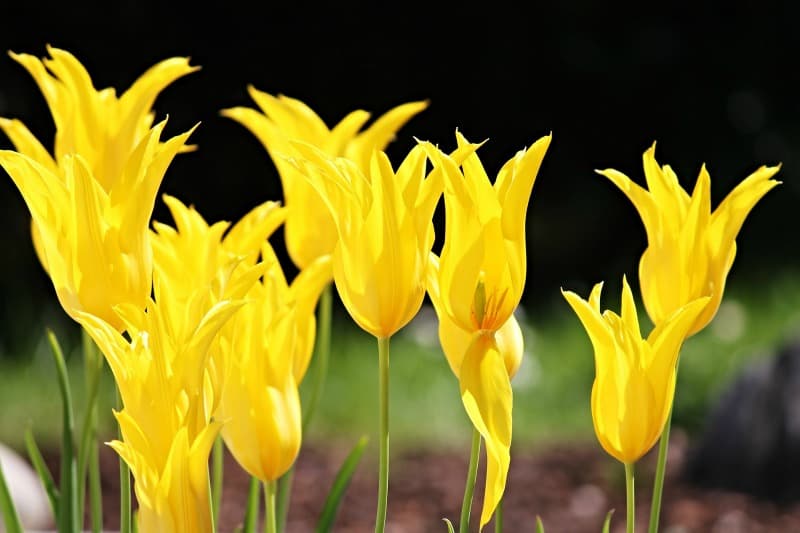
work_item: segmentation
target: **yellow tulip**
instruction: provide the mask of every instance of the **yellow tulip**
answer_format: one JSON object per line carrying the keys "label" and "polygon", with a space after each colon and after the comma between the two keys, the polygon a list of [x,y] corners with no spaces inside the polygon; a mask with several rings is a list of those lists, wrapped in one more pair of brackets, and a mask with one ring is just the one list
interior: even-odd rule
{"label": "yellow tulip", "polygon": [[212,532],[212,520],[209,503],[208,455],[221,424],[211,421],[211,413],[206,404],[205,386],[208,352],[217,333],[242,304],[228,300],[219,302],[201,316],[196,316],[191,328],[178,335],[171,314],[162,311],[175,303],[166,289],[156,294],[157,302],[151,300],[146,311],[130,305],[119,306],[119,314],[125,323],[128,339],[116,327],[93,315],[78,310],[75,317],[91,336],[104,354],[114,375],[124,406],[122,412],[115,412],[123,439],[109,443],[130,467],[135,479],[135,492],[139,504],[138,519],[140,531],[180,532],[185,531]]}
{"label": "yellow tulip", "polygon": [[249,302],[234,318],[221,334],[220,350],[226,369],[223,392],[216,418],[223,422],[222,434],[227,446],[239,464],[250,474],[263,481],[275,481],[291,467],[300,449],[302,420],[298,388],[310,360],[315,330],[313,311],[320,293],[330,278],[330,256],[324,256],[305,268],[289,288],[280,265],[270,246],[265,243],[262,257],[267,266],[262,282],[254,285],[246,297]]}
{"label": "yellow tulip", "polygon": [[131,153],[113,187],[107,191],[93,173],[89,162],[80,155],[66,155],[58,168],[50,168],[25,155],[12,151],[0,151],[0,166],[4,167],[21,193],[32,215],[36,248],[41,261],[51,278],[62,307],[74,319],[79,312],[90,313],[120,329],[123,323],[113,310],[115,305],[130,304],[144,310],[151,292],[152,256],[147,228],[158,189],[168,166],[178,151],[183,148],[190,132],[174,137],[163,143],[158,140],[166,123],[162,122],[151,129]]}
{"label": "yellow tulip", "polygon": [[209,225],[196,210],[169,196],[164,196],[177,227],[155,223],[152,237],[157,288],[163,286],[170,296],[169,310],[173,331],[185,331],[184,323],[207,311],[218,301],[243,298],[248,302],[221,330],[208,358],[205,404],[216,420],[223,424],[223,438],[239,464],[251,474],[265,481],[271,481],[285,473],[297,457],[301,441],[301,424],[298,385],[303,379],[312,354],[316,328],[314,310],[321,291],[331,277],[330,256],[319,258],[300,273],[290,286],[286,281],[278,260],[267,240],[283,219],[286,211],[275,202],[267,202],[253,209],[231,228],[225,221]]}
{"label": "yellow tulip", "polygon": [[[169,286],[172,293],[184,300],[195,294],[199,286],[207,286],[213,290],[217,299],[238,298],[227,293],[233,288],[219,286],[219,276],[239,266],[251,267],[255,265],[263,244],[285,219],[286,211],[278,202],[267,201],[248,212],[241,220],[231,227],[230,223],[222,221],[209,225],[193,207],[188,207],[175,197],[165,194],[163,198],[175,222],[176,228],[154,221],[151,236],[154,258],[154,268],[160,273],[157,278]],[[250,286],[253,282],[246,282]]]}
{"label": "yellow tulip", "polygon": [[[432,255],[428,276],[428,289],[440,320],[440,339],[447,359],[460,382],[461,397],[469,418],[486,443],[487,457],[487,476],[480,522],[481,528],[489,521],[504,491],[510,460],[512,397],[510,378],[518,368],[522,353],[522,337],[513,314],[521,298],[526,275],[525,217],[532,188],[551,138],[547,136],[535,142],[530,149],[518,152],[500,171],[493,186],[476,153],[470,151],[462,160],[446,155],[428,143],[421,144],[435,166],[444,176],[445,221],[446,230],[441,260]],[[457,132],[457,144],[461,150],[470,145],[463,136]]]}
{"label": "yellow tulip", "polygon": [[655,160],[655,143],[643,156],[647,190],[640,186],[618,171],[610,169],[597,172],[607,177],[625,193],[640,214],[648,236],[648,246],[641,258],[639,266],[639,278],[645,307],[654,324],[659,324],[681,307],[702,296],[711,296],[708,305],[698,317],[688,333],[692,335],[704,328],[715,316],[722,298],[727,276],[733,263],[736,252],[736,237],[750,211],[761,198],[779,182],[771,179],[781,167],[760,167],[732,190],[712,213],[710,205],[710,177],[704,165],[701,169],[691,196],[681,187],[673,170],[667,165],[662,167]]}
{"label": "yellow tulip", "polygon": [[289,210],[285,226],[285,239],[289,255],[300,270],[319,257],[332,254],[337,238],[337,232],[331,216],[322,200],[312,187],[285,158],[299,156],[291,141],[298,140],[314,146],[331,158],[345,157],[353,161],[364,175],[368,175],[371,155],[374,150],[383,150],[393,138],[397,130],[415,115],[427,107],[427,102],[412,102],[396,107],[380,117],[366,130],[358,132],[371,116],[368,112],[361,110],[351,112],[330,130],[319,116],[301,101],[281,95],[276,97],[251,87],[247,90],[262,112],[250,108],[240,107],[224,110],[222,114],[237,121],[249,129],[268,151],[280,175],[286,205]]}
{"label": "yellow tulip", "polygon": [[679,350],[692,325],[708,303],[709,296],[696,299],[681,307],[654,328],[646,340],[641,337],[636,307],[627,280],[623,278],[621,316],[609,310],[600,313],[600,298],[602,283],[595,285],[587,301],[572,292],[561,291],[578,316],[591,339],[595,356],[596,374],[591,395],[591,407],[596,435],[604,450],[624,464],[631,465],[649,451],[661,435],[670,412],[674,394]]}
{"label": "yellow tulip", "polygon": [[[462,363],[474,336],[474,332],[463,329],[442,310],[437,276],[439,260],[435,254],[431,254],[431,266],[428,277],[428,292],[434,305],[439,320],[438,335],[444,354],[453,373],[459,378]],[[495,338],[499,352],[503,357],[504,365],[510,379],[514,377],[521,364],[524,351],[524,343],[521,328],[513,313],[503,326],[495,332]]]}
{"label": "yellow tulip", "polygon": [[126,175],[129,157],[142,140],[150,135],[155,115],[151,109],[158,94],[173,81],[200,68],[188,65],[188,58],[173,58],[162,61],[148,70],[127,90],[118,98],[114,88],[96,90],[89,74],[81,63],[69,52],[48,46],[48,52],[53,57],[42,60],[28,54],[11,54],[33,77],[43,94],[53,117],[56,129],[54,157],[19,120],[0,119],[0,127],[12,141],[18,151],[32,158],[55,174],[72,154],[79,154],[85,161],[92,174],[106,193],[110,193]]}
{"label": "yellow tulip", "polygon": [[[549,135],[538,140],[527,150],[520,151],[502,167],[493,186],[476,153],[471,154],[462,162],[463,173],[456,161],[426,143],[426,149],[435,167],[441,169],[445,177],[445,224],[446,230],[438,277],[443,309],[461,328],[469,331],[486,330],[497,331],[509,318],[520,301],[526,277],[525,217],[530,196],[538,171],[551,139]],[[463,136],[457,132],[458,147],[469,144]]]}
{"label": "yellow tulip", "polygon": [[303,157],[294,163],[318,191],[333,216],[338,238],[333,254],[333,274],[338,293],[350,315],[361,328],[378,338],[388,338],[409,322],[419,310],[425,293],[425,278],[429,254],[434,238],[432,216],[442,189],[441,176],[435,172],[426,178],[426,155],[421,145],[413,148],[395,172],[384,152],[374,152],[368,175],[364,174],[354,162],[346,158],[331,159],[311,145],[296,143],[295,148]]}

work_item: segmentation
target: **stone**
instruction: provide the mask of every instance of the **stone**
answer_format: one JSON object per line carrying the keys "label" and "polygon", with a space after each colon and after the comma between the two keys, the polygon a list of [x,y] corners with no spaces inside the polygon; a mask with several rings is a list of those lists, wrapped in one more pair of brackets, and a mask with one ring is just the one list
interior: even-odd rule
{"label": "stone", "polygon": [[708,419],[706,428],[698,443],[690,449],[683,473],[686,480],[699,486],[733,490],[750,494],[760,498],[780,502],[800,501],[800,339],[785,344],[774,356],[760,358],[749,364],[723,393]]}
{"label": "stone", "polygon": [[[54,524],[52,512],[47,495],[38,476],[27,461],[7,446],[0,442],[0,461],[8,487],[22,525],[26,531],[45,530],[52,529]],[[4,531],[4,524],[0,519],[0,531]]]}

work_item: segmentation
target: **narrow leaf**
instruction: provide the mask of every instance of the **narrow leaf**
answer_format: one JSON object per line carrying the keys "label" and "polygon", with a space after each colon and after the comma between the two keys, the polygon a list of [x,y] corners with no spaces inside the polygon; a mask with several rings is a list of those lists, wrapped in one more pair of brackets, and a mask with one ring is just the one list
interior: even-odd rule
{"label": "narrow leaf", "polygon": [[545,533],[544,527],[540,516],[536,516],[536,533]]}
{"label": "narrow leaf", "polygon": [[58,380],[62,403],[62,434],[61,457],[61,475],[59,507],[57,515],[58,519],[59,531],[81,531],[81,517],[78,512],[78,495],[77,468],[73,438],[74,426],[74,416],[72,398],[66,365],[62,350],[54,333],[48,329],[47,335],[53,354],[57,369]]}
{"label": "narrow leaf", "polygon": [[60,495],[51,473],[48,468],[33,435],[32,431],[28,429],[25,434],[25,443],[29,458],[40,479],[49,499],[53,515],[57,516]]}
{"label": "narrow leaf", "polygon": [[316,528],[316,533],[327,533],[331,531],[340,503],[364,452],[368,441],[367,436],[362,436],[344,461],[335,478],[330,491],[327,497]]}
{"label": "narrow leaf", "polygon": [[8,533],[24,533],[9,490],[5,478],[3,471],[2,464],[0,464],[0,512],[2,514],[5,525],[5,531]]}
{"label": "narrow leaf", "polygon": [[448,529],[448,533],[455,533],[454,527],[450,520],[446,518],[443,518],[443,520],[446,524]]}
{"label": "narrow leaf", "polygon": [[614,509],[611,509],[607,514],[604,523],[602,531],[602,533],[609,533],[610,531],[610,524],[612,516],[614,512]]}

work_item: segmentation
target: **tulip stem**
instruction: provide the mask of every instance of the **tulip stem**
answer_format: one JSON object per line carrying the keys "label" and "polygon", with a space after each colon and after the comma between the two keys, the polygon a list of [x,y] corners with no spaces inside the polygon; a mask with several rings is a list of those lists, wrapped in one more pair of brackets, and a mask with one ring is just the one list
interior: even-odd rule
{"label": "tulip stem", "polygon": [[[131,504],[130,481],[130,470],[127,463],[120,457],[119,461],[120,485],[120,533],[131,533]],[[117,400],[117,405],[120,412],[124,407],[118,386],[116,390]],[[118,433],[122,439],[121,429]]]}
{"label": "tulip stem", "polygon": [[627,516],[626,533],[634,533],[635,523],[635,506],[634,483],[634,464],[625,463],[626,492],[627,508]]}
{"label": "tulip stem", "polygon": [[314,358],[316,367],[313,385],[302,422],[303,435],[305,433],[318,405],[326,379],[330,352],[332,301],[332,286],[329,282],[321,293],[318,309],[318,332]]}
{"label": "tulip stem", "polygon": [[502,533],[503,527],[503,499],[501,498],[498,502],[497,506],[494,513],[494,517],[495,533]]}
{"label": "tulip stem", "polygon": [[276,506],[276,497],[277,481],[267,481],[263,483],[264,488],[265,510],[265,516],[264,533],[277,533]]}
{"label": "tulip stem", "polygon": [[672,411],[671,408],[660,438],[653,490],[650,518],[648,532],[651,533],[657,533],[659,524],[660,511],[662,500],[669,439],[671,425]]}
{"label": "tulip stem", "polygon": [[85,329],[82,329],[82,346],[84,358],[84,375],[87,392],[86,407],[78,450],[78,476],[79,481],[78,492],[78,508],[81,513],[84,508],[85,489],[88,477],[91,529],[93,533],[99,533],[102,528],[102,490],[99,469],[99,456],[97,440],[98,410],[98,394],[104,361],[96,345]]}
{"label": "tulip stem", "polygon": [[255,533],[257,523],[259,514],[259,497],[260,487],[258,479],[254,477],[251,477],[248,493],[247,504],[242,533]]}
{"label": "tulip stem", "polygon": [[212,451],[212,484],[211,488],[212,506],[212,518],[215,529],[219,526],[219,513],[221,504],[224,472],[224,443],[220,434],[216,438]]}
{"label": "tulip stem", "polygon": [[375,533],[384,533],[387,509],[389,473],[389,367],[390,337],[380,337],[378,341],[379,363],[379,443],[380,447],[379,464],[379,475],[378,498],[375,527]]}
{"label": "tulip stem", "polygon": [[466,483],[462,504],[459,526],[459,533],[467,533],[469,529],[469,523],[474,491],[477,475],[480,454],[481,442],[481,436],[477,429],[473,428],[470,457]]}

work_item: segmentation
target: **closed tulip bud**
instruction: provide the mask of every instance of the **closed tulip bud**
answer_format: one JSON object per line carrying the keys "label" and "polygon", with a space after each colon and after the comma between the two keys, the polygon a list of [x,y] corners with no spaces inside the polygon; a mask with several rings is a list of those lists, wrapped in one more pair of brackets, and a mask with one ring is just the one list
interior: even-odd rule
{"label": "closed tulip bud", "polygon": [[636,308],[628,281],[623,277],[622,306],[620,315],[608,310],[601,314],[600,305],[601,283],[595,285],[587,301],[570,291],[561,291],[578,316],[587,332],[594,350],[596,373],[591,395],[591,409],[596,435],[604,450],[623,463],[631,465],[649,451],[661,435],[672,407],[680,348],[693,325],[711,298],[703,297],[689,302],[655,327],[645,340],[641,335]]}

